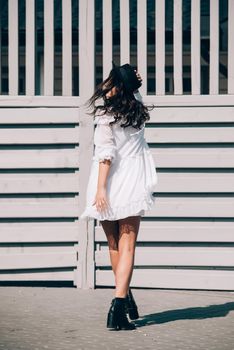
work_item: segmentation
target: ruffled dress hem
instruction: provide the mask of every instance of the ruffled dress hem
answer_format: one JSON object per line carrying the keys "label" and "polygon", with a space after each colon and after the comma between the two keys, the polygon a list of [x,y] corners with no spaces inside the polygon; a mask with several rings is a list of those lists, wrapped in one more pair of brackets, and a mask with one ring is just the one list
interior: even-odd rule
{"label": "ruffled dress hem", "polygon": [[153,196],[153,193],[146,192],[146,194],[144,195],[142,200],[134,201],[133,201],[126,206],[109,208],[101,212],[97,211],[96,207],[95,205],[91,206],[87,206],[84,212],[81,214],[80,219],[82,220],[86,220],[88,221],[93,219],[102,220],[117,220],[131,216],[141,215],[143,216],[145,215],[144,211],[152,209],[156,199],[157,198]]}

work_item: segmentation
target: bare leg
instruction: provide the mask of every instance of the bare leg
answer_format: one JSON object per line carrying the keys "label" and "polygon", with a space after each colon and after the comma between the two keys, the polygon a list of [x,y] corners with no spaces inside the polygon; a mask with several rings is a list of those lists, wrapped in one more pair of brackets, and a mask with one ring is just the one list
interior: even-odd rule
{"label": "bare leg", "polygon": [[126,218],[118,220],[119,222],[119,241],[118,245],[119,253],[119,259],[115,275],[116,288],[115,293],[115,297],[126,297],[131,279],[134,265],[135,249],[136,242],[139,229],[141,216],[131,216]]}
{"label": "bare leg", "polygon": [[108,243],[109,249],[110,258],[113,272],[116,273],[116,270],[119,259],[118,245],[119,235],[119,224],[117,220],[116,221],[102,220],[100,222],[106,235]]}

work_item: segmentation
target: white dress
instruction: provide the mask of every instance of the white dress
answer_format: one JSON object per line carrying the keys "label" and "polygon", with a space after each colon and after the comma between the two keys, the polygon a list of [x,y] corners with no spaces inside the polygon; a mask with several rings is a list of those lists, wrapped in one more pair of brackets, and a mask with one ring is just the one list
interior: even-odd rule
{"label": "white dress", "polygon": [[[156,168],[151,151],[144,137],[145,123],[141,131],[129,126],[125,128],[120,127],[121,121],[119,121],[115,124],[109,126],[109,122],[115,120],[112,115],[105,115],[101,116],[95,116],[94,121],[97,125],[94,132],[94,143],[95,147],[87,188],[85,209],[79,218],[88,220],[94,218],[100,220],[116,220],[137,215],[145,216],[145,210],[151,210],[156,199],[153,195],[154,187],[157,182],[157,173]],[[105,159],[111,160],[110,170],[108,175],[106,188],[107,192],[108,208],[99,212],[94,203],[97,190],[97,185],[99,169],[99,161]],[[136,99],[141,99],[140,92],[134,94]]]}

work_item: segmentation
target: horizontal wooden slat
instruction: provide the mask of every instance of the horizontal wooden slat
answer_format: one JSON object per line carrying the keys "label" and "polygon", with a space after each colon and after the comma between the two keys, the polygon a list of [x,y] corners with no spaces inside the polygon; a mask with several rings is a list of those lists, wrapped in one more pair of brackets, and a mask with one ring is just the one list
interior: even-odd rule
{"label": "horizontal wooden slat", "polygon": [[[213,123],[211,122],[219,123],[234,122],[234,107],[230,106],[224,106],[216,107],[218,106],[204,107],[200,106],[196,107],[181,107],[176,105],[172,107],[165,106],[156,108],[150,111],[150,121],[146,123]],[[41,104],[39,108],[35,108],[32,106],[28,107],[14,108],[6,108],[2,107],[0,111],[1,118],[0,119],[0,124],[35,124],[68,123],[79,123],[79,107],[70,107],[59,108],[55,106],[52,108],[42,107]],[[56,100],[57,96],[53,96],[53,101]],[[69,99],[69,97],[64,97],[64,100]],[[1,98],[4,96],[0,96],[0,106],[1,104]],[[86,118],[92,118],[91,116]]]}
{"label": "horizontal wooden slat", "polygon": [[[66,106],[65,108],[60,108],[56,107],[52,108],[43,107],[42,108],[43,104],[38,108],[29,107],[25,108],[25,104],[22,108],[12,108],[13,104],[10,106],[11,108],[0,108],[0,124],[36,124],[67,123],[79,123],[79,108],[70,108]],[[53,96],[53,99],[50,98],[51,101],[55,101],[57,96]],[[70,98],[65,97],[63,102]],[[4,96],[0,96],[0,106],[1,104],[1,98]],[[41,98],[38,96],[39,100]]]}
{"label": "horizontal wooden slat", "polygon": [[52,243],[46,244],[41,245],[36,243],[24,244],[20,243],[19,245],[15,244],[8,244],[0,245],[0,254],[1,256],[6,255],[11,255],[13,259],[15,255],[22,254],[50,254],[58,253],[65,254],[70,253],[75,251],[74,243],[73,245],[72,243],[68,244],[63,243],[57,244],[55,242],[54,246]]}
{"label": "horizontal wooden slat", "polygon": [[145,128],[145,137],[147,142],[154,143],[220,143],[234,143],[234,127],[172,127],[168,128],[162,127],[156,128]]}
{"label": "horizontal wooden slat", "polygon": [[0,218],[19,218],[42,217],[76,217],[78,214],[78,196],[73,196],[75,197],[49,198],[0,198]]}
{"label": "horizontal wooden slat", "polygon": [[207,95],[203,94],[204,95],[157,95],[159,96],[151,95],[143,96],[143,102],[148,105],[150,105],[153,103],[158,107],[164,106],[167,107],[188,106],[196,108],[198,106],[233,106],[233,94],[225,95]]}
{"label": "horizontal wooden slat", "polygon": [[177,105],[172,106],[174,107],[163,106],[163,108],[156,108],[150,111],[150,123],[195,123],[207,123],[216,122],[221,123],[230,122],[234,122],[234,106],[216,106],[204,107],[197,105],[196,107],[192,106],[185,107],[181,107]]}
{"label": "horizontal wooden slat", "polygon": [[25,272],[23,273],[19,271],[17,271],[17,273],[13,272],[9,273],[1,273],[1,270],[0,273],[0,281],[5,281],[3,282],[12,281],[73,281],[74,279],[74,270],[68,271],[49,271],[41,272],[33,270],[35,271],[31,272]]}
{"label": "horizontal wooden slat", "polygon": [[10,168],[14,169],[17,168],[21,169],[28,168],[71,168],[78,167],[78,146],[73,148],[63,149],[28,149],[6,150],[0,150],[0,169]]}
{"label": "horizontal wooden slat", "polygon": [[[213,222],[185,221],[181,222],[177,221],[167,221],[144,222],[142,221],[140,225],[137,242],[147,242],[150,244],[153,242],[218,242],[234,242],[234,222],[223,222],[211,221]],[[101,225],[95,227],[95,242],[107,242],[107,238]]]}
{"label": "horizontal wooden slat", "polygon": [[41,253],[35,254],[17,254],[13,256],[5,254],[0,256],[0,269],[4,270],[9,269],[15,269],[38,268],[61,267],[69,267],[76,266],[77,262],[76,252],[63,253],[51,253],[45,254]]}
{"label": "horizontal wooden slat", "polygon": [[[203,270],[163,269],[134,269],[131,281],[131,287],[152,288],[162,288],[185,289],[189,289],[220,290],[234,290],[234,271]],[[114,273],[110,270],[96,270],[96,286],[115,286]]]}
{"label": "horizontal wooden slat", "polygon": [[75,171],[72,173],[26,173],[24,174],[20,173],[16,174],[14,173],[9,173],[5,174],[0,172],[0,193],[10,194],[11,193],[56,193],[54,192],[60,193],[79,192],[79,171]]}
{"label": "horizontal wooden slat", "polygon": [[3,95],[1,96],[0,97],[0,106],[1,106],[8,107],[6,106],[12,107],[14,106],[19,107],[26,107],[24,106],[33,107],[67,107],[79,107],[81,103],[81,100],[79,96],[56,96],[54,95],[51,99],[51,96],[46,96],[40,95],[42,96],[9,96]]}
{"label": "horizontal wooden slat", "polygon": [[[197,108],[197,106],[233,106],[233,94],[225,95],[203,95],[158,95],[160,96],[153,95],[143,96],[144,103],[151,105],[152,102],[158,107],[168,107],[185,106]],[[10,96],[2,95],[0,98],[0,106],[4,107],[5,106],[11,107],[15,106],[24,107],[26,106],[31,107],[69,107],[79,107],[81,103],[81,100],[79,96],[53,96],[53,98],[46,96]]]}
{"label": "horizontal wooden slat", "polygon": [[155,206],[150,211],[146,211],[146,216],[167,217],[225,217],[234,218],[234,197],[227,198],[223,197],[213,197],[209,198],[205,197],[185,197],[160,197],[156,198]]}
{"label": "horizontal wooden slat", "polygon": [[23,144],[61,144],[66,143],[64,144],[70,143],[70,144],[79,142],[79,128],[78,126],[69,128],[32,128],[2,129],[0,128],[0,145],[8,144],[6,145]]}
{"label": "horizontal wooden slat", "polygon": [[53,222],[49,223],[33,223],[29,222],[19,223],[21,222],[13,223],[0,223],[0,243],[18,243],[20,244],[24,242],[62,242],[78,242],[79,238],[78,221],[69,223],[69,222],[62,223],[64,222],[56,223]]}
{"label": "horizontal wooden slat", "polygon": [[169,173],[158,171],[158,183],[155,187],[155,192],[160,193],[178,192],[182,193],[191,192],[195,193],[200,192],[215,192],[219,193],[226,192],[234,192],[234,173],[201,172],[197,173],[187,172],[173,172],[173,171]]}
{"label": "horizontal wooden slat", "polygon": [[199,167],[212,168],[210,167],[219,168],[234,168],[234,148],[229,147],[227,148],[217,148],[219,147],[211,148],[207,148],[198,147],[194,148],[170,148],[172,149],[165,148],[161,148],[151,149],[154,159],[156,167],[174,168],[181,167],[195,168]]}
{"label": "horizontal wooden slat", "polygon": [[[160,247],[148,248],[136,247],[135,254],[135,258],[134,265],[137,266],[223,266],[227,266],[234,267],[234,248],[218,247]],[[96,266],[110,266],[110,261],[109,252],[107,248],[105,249],[96,251],[95,256]]]}

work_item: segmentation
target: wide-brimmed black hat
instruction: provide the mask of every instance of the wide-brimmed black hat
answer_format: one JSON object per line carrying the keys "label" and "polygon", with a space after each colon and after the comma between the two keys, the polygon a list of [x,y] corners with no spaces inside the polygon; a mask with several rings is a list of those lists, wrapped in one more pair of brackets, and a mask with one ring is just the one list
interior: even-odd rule
{"label": "wide-brimmed black hat", "polygon": [[112,65],[120,79],[122,80],[125,87],[128,91],[132,92],[138,89],[142,84],[142,82],[138,80],[136,73],[134,70],[134,69],[130,64],[126,64],[119,66],[116,65],[112,59]]}

